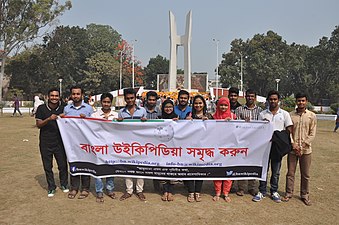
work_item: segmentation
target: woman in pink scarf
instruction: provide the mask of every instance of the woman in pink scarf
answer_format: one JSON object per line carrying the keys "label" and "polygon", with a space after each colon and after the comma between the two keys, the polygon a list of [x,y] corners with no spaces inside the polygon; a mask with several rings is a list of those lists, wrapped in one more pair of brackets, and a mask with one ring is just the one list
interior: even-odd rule
{"label": "woman in pink scarf", "polygon": [[[230,110],[230,102],[228,98],[224,97],[223,97],[218,100],[217,104],[217,108],[215,113],[212,117],[216,120],[229,120],[236,119],[236,116]],[[220,199],[221,191],[223,192],[225,202],[229,202],[232,200],[231,199],[228,195],[230,191],[232,184],[232,180],[215,180],[214,182],[214,186],[216,194],[213,198],[214,201],[218,201]]]}

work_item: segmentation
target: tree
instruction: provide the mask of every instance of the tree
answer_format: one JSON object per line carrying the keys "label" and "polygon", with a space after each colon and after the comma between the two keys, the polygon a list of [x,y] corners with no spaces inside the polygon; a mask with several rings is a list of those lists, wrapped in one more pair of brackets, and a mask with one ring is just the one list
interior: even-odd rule
{"label": "tree", "polygon": [[58,0],[1,0],[0,5],[0,48],[2,48],[0,58],[2,58],[2,63],[0,77],[0,101],[2,98],[2,83],[6,58],[10,54],[15,50],[19,51],[24,44],[34,39],[38,36],[40,29],[52,24],[65,10],[69,10],[71,7],[71,2],[67,0],[64,4],[60,4]]}
{"label": "tree", "polygon": [[149,89],[156,89],[157,85],[157,74],[168,74],[169,72],[169,60],[160,55],[158,55],[154,58],[151,58],[149,61],[148,65],[144,68],[145,74],[145,78],[146,88]]}

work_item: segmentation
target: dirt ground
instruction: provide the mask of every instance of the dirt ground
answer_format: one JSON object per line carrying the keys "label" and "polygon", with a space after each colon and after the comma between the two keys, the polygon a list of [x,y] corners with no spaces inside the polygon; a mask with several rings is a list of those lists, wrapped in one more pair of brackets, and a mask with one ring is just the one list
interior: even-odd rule
{"label": "dirt ground", "polygon": [[[146,202],[142,202],[134,196],[126,201],[113,200],[106,197],[103,204],[96,203],[95,199],[93,178],[91,186],[92,193],[87,199],[81,200],[77,199],[71,200],[67,198],[67,194],[62,193],[59,189],[53,198],[47,198],[47,186],[38,147],[38,130],[34,125],[35,119],[27,115],[23,117],[12,117],[8,114],[4,114],[0,119],[0,224],[122,224],[227,224],[339,224],[339,191],[335,188],[339,187],[339,133],[333,133],[334,121],[319,121],[317,135],[313,147],[311,175],[311,195],[312,206],[306,206],[298,199],[300,180],[300,175],[297,171],[295,191],[295,196],[287,203],[278,204],[267,198],[258,203],[252,202],[249,194],[241,198],[231,193],[232,203],[227,203],[223,201],[212,202],[213,184],[210,180],[203,183],[203,201],[199,203],[187,203],[186,198],[186,193],[183,185],[175,185],[175,202],[162,202],[159,194],[154,192],[152,181],[146,179],[145,188]],[[283,194],[285,185],[286,161],[286,156],[283,161],[279,186],[279,191]],[[120,196],[124,190],[124,183],[122,179],[115,179],[116,193]],[[60,185],[57,176],[56,164],[54,168],[57,185]]]}

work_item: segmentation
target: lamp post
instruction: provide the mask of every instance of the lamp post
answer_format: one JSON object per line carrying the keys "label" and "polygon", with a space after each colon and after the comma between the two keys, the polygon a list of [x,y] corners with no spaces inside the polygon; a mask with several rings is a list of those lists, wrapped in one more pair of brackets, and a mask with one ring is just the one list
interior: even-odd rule
{"label": "lamp post", "polygon": [[135,84],[135,69],[134,66],[135,68],[134,60],[135,62],[134,48],[135,42],[138,40],[132,40],[132,88],[134,88]]}
{"label": "lamp post", "polygon": [[122,65],[123,53],[125,49],[125,45],[123,45],[123,47],[120,52],[120,65],[119,76],[120,80],[119,78],[120,82],[119,89],[122,89]]}
{"label": "lamp post", "polygon": [[216,100],[218,100],[218,72],[219,74],[218,69],[219,60],[218,57],[218,49],[219,41],[220,40],[216,39],[213,38],[214,43],[215,41],[216,47],[216,73],[215,77],[216,83]]}
{"label": "lamp post", "polygon": [[240,53],[240,90],[242,93],[243,96],[243,56],[241,52]]}
{"label": "lamp post", "polygon": [[57,79],[59,80],[59,86],[60,98],[62,98],[62,83],[63,79],[61,78]]}
{"label": "lamp post", "polygon": [[279,88],[279,85],[280,79],[275,79],[276,83],[276,89],[278,92]]}

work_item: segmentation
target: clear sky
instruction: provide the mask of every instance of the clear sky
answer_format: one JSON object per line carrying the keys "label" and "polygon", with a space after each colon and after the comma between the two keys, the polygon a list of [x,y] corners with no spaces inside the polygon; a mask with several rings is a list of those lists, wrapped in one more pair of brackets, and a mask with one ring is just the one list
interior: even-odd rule
{"label": "clear sky", "polygon": [[[210,78],[214,77],[214,70],[216,66],[217,56],[216,44],[211,40],[214,38],[219,40],[219,63],[222,53],[230,51],[230,42],[236,38],[249,39],[256,34],[262,34],[272,30],[280,35],[289,44],[293,42],[310,46],[316,46],[320,38],[324,36],[330,37],[331,33],[339,23],[339,0],[333,0],[239,0],[235,1],[226,0],[118,0],[72,0],[73,7],[60,18],[60,25],[67,25],[84,27],[88,24],[92,23],[109,25],[120,33],[125,40],[130,42],[136,38],[135,49],[136,59],[140,60],[143,66],[147,66],[150,58],[154,58],[159,54],[169,59],[170,50],[169,33],[169,11],[172,11],[176,19],[179,36],[184,34],[186,14],[192,9],[192,39],[191,50],[192,72],[208,72]],[[183,49],[179,48],[178,67],[183,69]]]}

